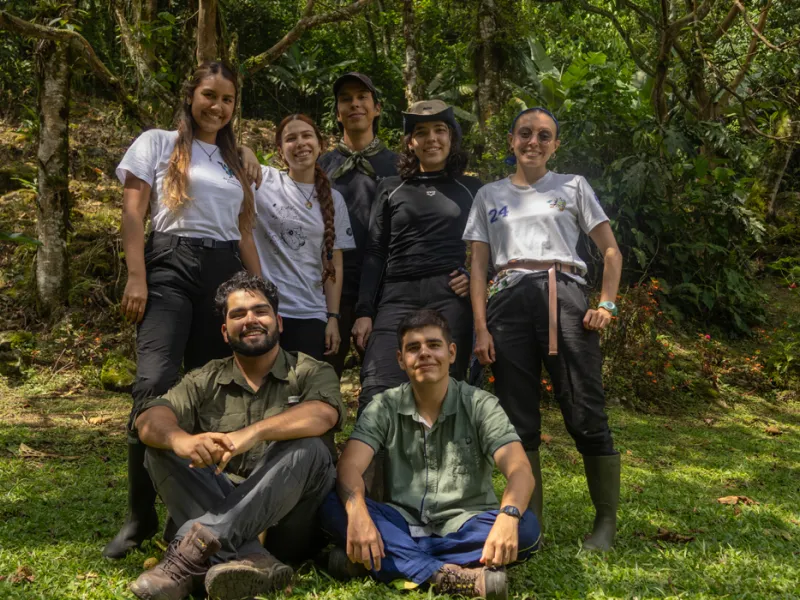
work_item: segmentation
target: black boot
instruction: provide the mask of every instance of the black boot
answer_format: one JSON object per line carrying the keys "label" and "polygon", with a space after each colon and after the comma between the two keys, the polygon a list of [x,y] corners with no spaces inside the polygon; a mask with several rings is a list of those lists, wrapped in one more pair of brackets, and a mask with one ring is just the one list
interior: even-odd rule
{"label": "black boot", "polygon": [[128,442],[128,515],[120,531],[106,546],[103,551],[103,556],[110,559],[120,559],[126,556],[130,551],[139,547],[143,542],[156,534],[158,527],[158,517],[154,506],[156,495],[156,491],[144,466],[144,457],[147,446],[140,442],[132,444]]}
{"label": "black boot", "polygon": [[536,516],[539,523],[540,530],[544,531],[542,518],[543,512],[543,494],[541,468],[539,450],[535,451],[527,451],[526,454],[531,465],[533,477],[535,481],[535,485],[528,507]]}
{"label": "black boot", "polygon": [[583,549],[606,551],[610,550],[613,544],[616,532],[616,520],[620,489],[620,454],[606,456],[583,456],[586,477],[591,498],[596,510],[596,514],[592,534],[583,544]]}

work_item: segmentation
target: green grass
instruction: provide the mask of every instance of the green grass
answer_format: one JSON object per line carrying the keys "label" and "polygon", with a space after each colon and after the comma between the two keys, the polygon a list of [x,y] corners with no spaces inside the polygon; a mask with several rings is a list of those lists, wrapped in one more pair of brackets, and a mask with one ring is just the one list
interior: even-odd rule
{"label": "green grass", "polygon": [[[781,598],[800,597],[800,512],[800,402],[794,400],[772,403],[756,397],[733,408],[678,418],[637,414],[616,407],[610,411],[610,421],[623,462],[619,536],[614,552],[604,555],[581,552],[580,543],[591,524],[592,512],[579,457],[564,429],[557,408],[544,409],[545,430],[553,439],[542,447],[546,535],[544,548],[527,563],[510,571],[512,598],[633,598],[677,597]],[[143,559],[161,554],[154,545],[117,563],[101,559],[100,551],[122,521],[125,505],[125,465],[123,423],[129,406],[127,397],[25,398],[5,388],[0,394],[0,577],[1,599],[69,598],[92,599],[131,598],[127,585],[141,572]],[[314,599],[405,597],[414,599],[429,595],[425,592],[397,592],[371,581],[335,582],[309,563],[299,568],[293,596]],[[22,443],[36,450],[77,459],[20,457],[19,448]],[[717,503],[719,496],[745,495],[759,504],[734,506]],[[11,577],[21,565],[31,569],[33,581],[12,583]],[[673,541],[669,533],[689,537],[689,541]],[[783,432],[774,436],[765,431],[770,425]],[[502,478],[496,479],[497,491],[502,491]]]}

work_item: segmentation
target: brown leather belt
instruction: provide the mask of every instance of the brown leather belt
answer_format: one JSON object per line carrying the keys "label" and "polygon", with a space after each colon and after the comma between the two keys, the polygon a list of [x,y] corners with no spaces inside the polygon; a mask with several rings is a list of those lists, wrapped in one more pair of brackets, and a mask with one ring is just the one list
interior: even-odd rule
{"label": "brown leather belt", "polygon": [[558,262],[553,263],[541,261],[515,261],[500,269],[500,272],[507,269],[523,269],[537,271],[548,271],[548,310],[549,332],[548,355],[558,355],[558,321],[557,292],[556,271],[562,271],[573,273],[577,273],[578,269],[572,265],[568,265]]}

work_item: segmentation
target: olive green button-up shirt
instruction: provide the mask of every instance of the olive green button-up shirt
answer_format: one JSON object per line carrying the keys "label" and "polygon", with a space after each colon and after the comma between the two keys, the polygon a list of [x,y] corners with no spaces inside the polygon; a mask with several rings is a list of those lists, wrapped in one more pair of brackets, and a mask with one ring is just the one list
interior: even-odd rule
{"label": "olive green button-up shirt", "polygon": [[388,503],[398,510],[410,525],[424,528],[434,534],[443,536],[455,532],[470,518],[485,511],[500,508],[492,483],[493,455],[502,445],[521,441],[495,396],[451,378],[439,417],[429,430],[420,420],[411,386],[407,383],[375,396],[360,417],[350,437],[367,444],[376,451],[385,449],[385,477]]}
{"label": "olive green button-up shirt", "polygon": [[[339,413],[339,423],[323,439],[331,449],[333,431],[340,428],[346,415],[342,402],[338,379],[332,366],[301,353],[295,354],[280,349],[272,368],[258,391],[253,391],[232,357],[210,361],[204,366],[189,373],[162,397],[145,400],[138,409],[138,413],[155,406],[168,406],[176,414],[179,427],[190,434],[206,432],[234,432],[306,401],[315,400],[331,404]],[[247,452],[232,459],[225,471],[241,477],[248,477],[266,450],[267,443],[260,443]]]}

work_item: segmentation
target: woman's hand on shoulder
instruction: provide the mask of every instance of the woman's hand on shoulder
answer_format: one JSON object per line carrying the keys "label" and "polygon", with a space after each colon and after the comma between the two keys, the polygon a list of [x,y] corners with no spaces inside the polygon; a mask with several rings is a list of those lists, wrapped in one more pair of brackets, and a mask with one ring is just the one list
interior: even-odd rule
{"label": "woman's hand on shoulder", "polygon": [[253,150],[246,146],[241,146],[239,149],[240,156],[246,173],[251,183],[255,183],[257,189],[259,188],[262,182],[262,169],[257,157],[253,151]]}

